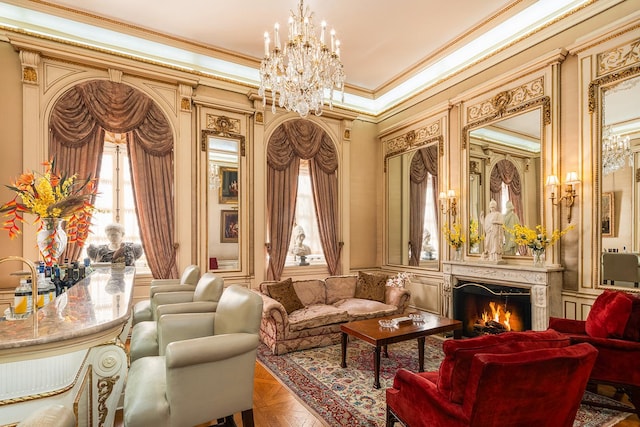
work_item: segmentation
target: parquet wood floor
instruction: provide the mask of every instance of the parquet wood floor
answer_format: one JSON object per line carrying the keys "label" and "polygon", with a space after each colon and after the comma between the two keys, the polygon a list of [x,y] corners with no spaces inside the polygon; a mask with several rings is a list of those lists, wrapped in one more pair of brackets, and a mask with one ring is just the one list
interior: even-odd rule
{"label": "parquet wood floor", "polygon": [[[319,419],[301,403],[297,399],[294,395],[266,370],[260,363],[256,363],[254,386],[254,422],[256,427],[326,427],[325,423]],[[637,415],[632,415],[619,423],[613,427],[640,427],[640,420]],[[114,427],[124,427],[122,419],[122,411],[117,411]],[[234,421],[238,427],[242,427],[241,414],[234,414]],[[598,390],[604,394],[613,395],[614,390],[609,393],[605,390]],[[206,427],[206,424],[197,427]]]}

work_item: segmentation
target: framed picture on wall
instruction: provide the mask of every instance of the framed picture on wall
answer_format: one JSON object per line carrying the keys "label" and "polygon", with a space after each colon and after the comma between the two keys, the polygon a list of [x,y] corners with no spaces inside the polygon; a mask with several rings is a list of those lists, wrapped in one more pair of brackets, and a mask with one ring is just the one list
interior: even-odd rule
{"label": "framed picture on wall", "polygon": [[238,180],[238,168],[222,167],[220,169],[220,181],[221,185],[219,191],[219,203],[224,204],[238,204],[238,198],[239,187]]}
{"label": "framed picture on wall", "polygon": [[601,205],[602,209],[601,224],[601,233],[603,237],[611,237],[614,235],[615,225],[614,198],[614,192],[603,192],[602,195],[602,200]]}
{"label": "framed picture on wall", "polygon": [[221,243],[238,243],[239,228],[238,219],[238,210],[222,210],[220,222],[221,226],[220,233],[220,239]]}

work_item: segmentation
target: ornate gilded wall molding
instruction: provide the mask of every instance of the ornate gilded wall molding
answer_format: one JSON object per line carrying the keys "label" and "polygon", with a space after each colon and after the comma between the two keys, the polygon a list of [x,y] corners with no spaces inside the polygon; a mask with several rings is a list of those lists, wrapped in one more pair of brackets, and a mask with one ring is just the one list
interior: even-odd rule
{"label": "ornate gilded wall molding", "polygon": [[598,68],[597,75],[601,76],[628,66],[640,63],[640,39],[637,39],[631,42],[603,52],[597,55],[597,60]]}
{"label": "ornate gilded wall molding", "polygon": [[539,106],[542,107],[542,122],[545,126],[551,123],[551,101],[549,96],[546,96],[515,105],[514,107],[508,108],[506,106],[511,104],[511,101],[505,102],[509,97],[502,92],[493,98],[499,108],[494,109],[493,114],[485,117],[480,120],[470,123],[463,127],[463,141],[462,148],[466,149],[468,141],[468,131],[473,128],[480,127],[499,118],[516,114],[526,111]]}
{"label": "ornate gilded wall molding", "polygon": [[413,130],[411,130],[404,134],[383,142],[386,148],[386,153],[385,158],[416,148],[429,144],[435,141],[439,142],[440,155],[443,155],[443,145],[444,139],[442,133],[441,121],[439,120],[423,127]]}
{"label": "ornate gilded wall molding", "polygon": [[21,61],[22,69],[22,82],[24,83],[37,85],[39,80],[38,71],[38,67],[41,61],[41,57],[39,53],[25,50],[20,50],[19,56]]}
{"label": "ornate gilded wall molding", "polygon": [[180,102],[180,111],[188,113],[192,111],[192,105],[191,98],[193,94],[193,89],[190,85],[179,84],[179,92],[181,97]]}
{"label": "ornate gilded wall molding", "polygon": [[227,134],[239,134],[241,129],[241,123],[239,119],[234,119],[224,116],[218,116],[211,114],[206,114],[206,129],[210,129],[215,131],[222,135]]}
{"label": "ornate gilded wall molding", "polygon": [[635,65],[619,71],[617,71],[594,80],[589,84],[588,95],[588,105],[589,113],[593,113],[596,111],[598,104],[598,93],[600,86],[607,85],[617,81],[632,77],[640,74],[640,65]]}
{"label": "ornate gilded wall molding", "polygon": [[512,111],[522,104],[526,103],[538,98],[544,97],[544,77],[540,77],[523,84],[515,88],[501,92],[491,98],[470,106],[466,110],[467,115],[466,119],[467,123],[480,121],[482,119],[488,117],[494,118],[499,117]]}

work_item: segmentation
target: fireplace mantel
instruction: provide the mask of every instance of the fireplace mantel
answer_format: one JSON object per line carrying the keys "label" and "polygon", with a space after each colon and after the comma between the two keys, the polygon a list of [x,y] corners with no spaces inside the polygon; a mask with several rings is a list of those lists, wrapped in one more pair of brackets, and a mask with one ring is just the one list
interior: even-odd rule
{"label": "fireplace mantel", "polygon": [[442,289],[442,299],[443,303],[442,314],[448,317],[452,318],[453,294],[453,289],[460,281],[509,286],[530,289],[531,293],[532,313],[532,330],[543,330],[547,329],[550,316],[561,317],[562,312],[561,295],[563,267],[536,267],[524,265],[475,263],[471,262],[449,261],[443,261],[444,283]]}

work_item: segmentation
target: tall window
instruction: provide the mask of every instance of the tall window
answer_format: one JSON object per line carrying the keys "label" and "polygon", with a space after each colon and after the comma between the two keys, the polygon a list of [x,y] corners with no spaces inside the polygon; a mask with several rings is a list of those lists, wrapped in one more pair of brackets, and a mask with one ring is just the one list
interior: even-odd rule
{"label": "tall window", "polygon": [[[98,185],[98,193],[95,204],[96,210],[92,219],[91,233],[86,242],[82,254],[82,258],[87,257],[86,248],[89,244],[98,245],[108,244],[109,242],[104,232],[105,227],[112,223],[123,224],[125,231],[123,242],[142,244],[135,209],[132,184],[125,135],[119,134],[106,133],[105,141]],[[144,252],[136,262],[136,273],[150,273]]]}
{"label": "tall window", "polygon": [[426,201],[424,217],[423,236],[421,259],[437,259],[437,249],[439,246],[439,236],[440,230],[438,226],[438,206],[434,202],[436,199],[434,193],[433,184],[434,178],[432,174],[427,172]]}
{"label": "tall window", "polygon": [[300,265],[301,260],[300,256],[296,255],[295,256],[297,241],[301,229],[304,233],[304,240],[300,243],[309,247],[310,252],[305,261],[312,265],[325,265],[325,260],[320,240],[320,236],[317,224],[317,219],[314,201],[312,191],[311,180],[309,170],[309,160],[300,159],[300,163],[298,179],[298,191],[296,205],[295,222],[285,266],[289,266]]}

